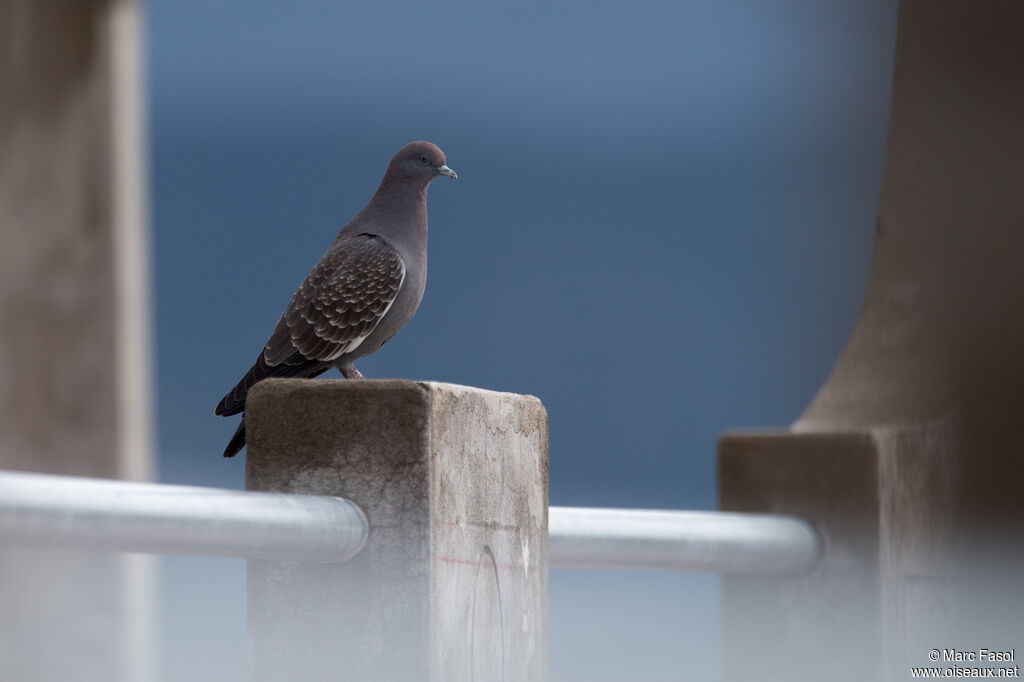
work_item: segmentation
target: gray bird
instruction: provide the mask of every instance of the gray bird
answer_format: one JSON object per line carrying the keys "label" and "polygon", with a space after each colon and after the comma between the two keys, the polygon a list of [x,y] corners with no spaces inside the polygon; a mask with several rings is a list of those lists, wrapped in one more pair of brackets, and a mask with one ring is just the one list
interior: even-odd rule
{"label": "gray bird", "polygon": [[445,154],[432,143],[420,141],[407,144],[393,157],[373,198],[340,232],[299,286],[251,369],[217,405],[215,415],[228,416],[243,413],[242,420],[224,452],[224,458],[236,455],[245,445],[244,411],[248,392],[257,382],[270,377],[313,378],[336,366],[347,379],[363,379],[352,362],[379,349],[412,317],[422,300],[427,272],[427,187],[436,176],[458,177],[446,164]]}

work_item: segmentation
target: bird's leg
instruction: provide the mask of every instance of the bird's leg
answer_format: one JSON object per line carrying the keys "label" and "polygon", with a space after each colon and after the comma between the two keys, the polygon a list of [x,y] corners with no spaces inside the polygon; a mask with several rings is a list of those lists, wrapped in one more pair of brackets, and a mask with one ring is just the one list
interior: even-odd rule
{"label": "bird's leg", "polygon": [[357,379],[362,380],[366,378],[352,365],[346,365],[342,367],[341,366],[340,370],[344,377],[349,380],[353,379]]}

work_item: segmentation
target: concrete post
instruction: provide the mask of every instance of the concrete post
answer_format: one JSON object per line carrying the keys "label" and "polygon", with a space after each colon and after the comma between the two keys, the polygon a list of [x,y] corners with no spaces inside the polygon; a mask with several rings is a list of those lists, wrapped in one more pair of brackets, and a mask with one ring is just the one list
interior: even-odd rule
{"label": "concrete post", "polygon": [[344,496],[364,508],[371,528],[367,546],[353,561],[337,563],[248,562],[248,619],[253,679],[265,682],[292,680],[435,680],[439,682],[546,679],[548,549],[547,544],[547,418],[542,404],[535,398],[443,384],[402,381],[342,381],[266,380],[251,391],[246,412],[248,444],[247,487],[252,490]]}
{"label": "concrete post", "polygon": [[[729,576],[723,580],[724,680],[908,680],[912,666],[1017,666],[1024,636],[1024,495],[1020,495],[1021,415],[1024,414],[1024,4],[1012,0],[902,0],[888,145],[872,265],[862,313],[830,378],[788,433],[728,435],[719,444],[721,507],[730,510],[795,513],[817,524],[825,542],[824,561],[809,576],[774,581]],[[978,660],[980,650],[1017,650],[1018,661]],[[972,652],[976,659],[949,660],[947,651]]]}
{"label": "concrete post", "polygon": [[[148,479],[151,467],[148,308],[141,27],[140,7],[135,0],[0,0],[0,468],[132,479]],[[149,557],[0,548],[0,679],[39,682],[145,680],[151,678],[152,588]]]}
{"label": "concrete post", "polygon": [[821,562],[807,575],[783,579],[728,575],[722,580],[723,680],[759,679],[768,682],[801,682],[824,679],[849,681],[906,679],[912,666],[928,666],[927,653],[934,648],[965,646],[952,636],[957,615],[949,593],[951,512],[947,503],[956,485],[949,434],[940,427],[931,428],[839,433],[793,433],[730,435],[721,440],[719,452],[720,505],[731,511],[784,513],[802,517],[815,525],[826,547]]}

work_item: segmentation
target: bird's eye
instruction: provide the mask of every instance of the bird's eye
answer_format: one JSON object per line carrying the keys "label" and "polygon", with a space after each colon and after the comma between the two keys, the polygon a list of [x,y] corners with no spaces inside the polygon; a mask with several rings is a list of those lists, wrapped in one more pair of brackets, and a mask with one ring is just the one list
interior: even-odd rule
{"label": "bird's eye", "polygon": [[424,164],[426,164],[428,161],[427,157],[425,155],[421,155],[419,158],[419,161]]}

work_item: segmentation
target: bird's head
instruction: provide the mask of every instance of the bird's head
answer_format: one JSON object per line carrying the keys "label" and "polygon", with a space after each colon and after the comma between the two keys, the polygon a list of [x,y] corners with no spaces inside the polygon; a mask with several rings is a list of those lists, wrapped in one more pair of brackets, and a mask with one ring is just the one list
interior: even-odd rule
{"label": "bird's head", "polygon": [[437,176],[446,176],[456,180],[457,174],[445,164],[446,160],[444,153],[435,145],[429,142],[417,141],[405,145],[395,156],[390,163],[388,171],[411,178],[419,179],[428,183]]}

